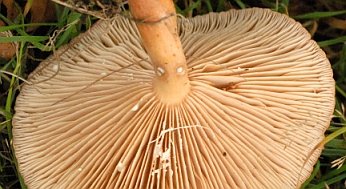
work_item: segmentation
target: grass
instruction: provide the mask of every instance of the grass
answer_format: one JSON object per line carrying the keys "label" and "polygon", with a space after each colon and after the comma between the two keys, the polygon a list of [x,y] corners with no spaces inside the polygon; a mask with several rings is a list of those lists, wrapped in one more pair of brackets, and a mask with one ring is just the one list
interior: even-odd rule
{"label": "grass", "polygon": [[[301,23],[324,50],[332,65],[334,72],[334,78],[336,82],[336,103],[334,115],[330,127],[326,132],[325,147],[310,177],[302,187],[311,189],[328,188],[336,189],[345,188],[346,170],[345,160],[346,156],[346,119],[345,115],[346,93],[346,2],[342,0],[317,0],[313,1],[283,0],[262,0],[258,1],[244,0],[178,0],[176,4],[178,13],[188,17],[213,11],[215,12],[227,10],[231,8],[239,8],[258,7],[269,8],[275,11],[287,14]],[[56,21],[49,23],[32,23],[20,12],[16,18],[11,20],[6,18],[4,11],[1,7],[0,19],[6,22],[7,26],[0,27],[0,32],[12,31],[13,37],[0,37],[0,43],[7,42],[13,42],[16,46],[16,56],[8,60],[0,60],[0,142],[0,188],[25,188],[25,184],[16,168],[16,161],[11,144],[12,137],[11,128],[11,121],[14,111],[15,98],[19,91],[24,79],[39,63],[56,49],[67,43],[73,38],[90,27],[96,21],[95,17],[85,15],[64,7],[55,5]],[[38,27],[35,31],[27,32],[29,27]]]}

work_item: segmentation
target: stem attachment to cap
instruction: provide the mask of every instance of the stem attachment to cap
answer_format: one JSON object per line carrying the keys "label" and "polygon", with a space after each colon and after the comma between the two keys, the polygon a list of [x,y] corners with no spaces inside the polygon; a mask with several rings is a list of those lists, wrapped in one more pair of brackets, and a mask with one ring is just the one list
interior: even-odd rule
{"label": "stem attachment to cap", "polygon": [[153,85],[154,89],[162,102],[169,104],[176,104],[182,101],[189,91],[190,87],[187,70],[186,60],[178,33],[177,28],[177,22],[174,4],[172,0],[129,0],[130,9],[132,15],[136,21],[137,27],[140,33],[143,44],[154,66],[156,77],[154,78]]}

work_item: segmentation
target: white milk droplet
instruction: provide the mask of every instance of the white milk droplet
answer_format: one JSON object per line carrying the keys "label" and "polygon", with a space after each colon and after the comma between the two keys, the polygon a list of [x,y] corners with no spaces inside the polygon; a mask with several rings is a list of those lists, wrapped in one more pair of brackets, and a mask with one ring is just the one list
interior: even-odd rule
{"label": "white milk droplet", "polygon": [[134,107],[130,110],[134,112],[138,110],[139,108],[139,103],[138,103],[134,106],[132,106]]}
{"label": "white milk droplet", "polygon": [[185,69],[182,67],[178,67],[176,70],[176,72],[180,75],[184,75],[185,73]]}
{"label": "white milk droplet", "polygon": [[165,72],[165,70],[163,68],[159,67],[157,69],[157,74],[158,76],[162,76]]}
{"label": "white milk droplet", "polygon": [[121,162],[120,161],[116,167],[117,171],[120,172],[124,169],[124,164]]}
{"label": "white milk droplet", "polygon": [[166,128],[166,124],[167,126],[166,121],[165,119],[162,124],[162,130],[165,130]]}
{"label": "white milk droplet", "polygon": [[166,151],[162,153],[162,157],[161,155],[162,160],[168,160],[169,162],[170,158],[170,151],[168,148]]}
{"label": "white milk droplet", "polygon": [[156,145],[155,144],[154,153],[154,157],[157,158],[162,156],[162,144],[160,143]]}

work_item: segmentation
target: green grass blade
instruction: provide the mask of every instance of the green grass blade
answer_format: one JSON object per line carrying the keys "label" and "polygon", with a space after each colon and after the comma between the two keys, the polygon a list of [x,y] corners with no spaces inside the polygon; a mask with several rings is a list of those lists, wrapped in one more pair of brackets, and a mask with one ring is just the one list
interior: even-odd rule
{"label": "green grass blade", "polygon": [[322,151],[322,155],[326,156],[331,157],[334,159],[341,156],[342,155],[346,155],[346,150],[338,149],[327,148]]}
{"label": "green grass blade", "polygon": [[337,137],[342,134],[346,133],[346,127],[343,127],[334,132],[328,135],[323,141],[321,145],[323,146],[325,144],[329,142]]}
{"label": "green grass blade", "polygon": [[324,146],[327,146],[325,147],[333,148],[342,149],[346,149],[346,141],[343,139],[334,139],[332,140]]}
{"label": "green grass blade", "polygon": [[318,184],[313,187],[309,188],[310,189],[324,189],[326,188],[326,184],[329,185],[333,184],[334,183],[344,180],[346,177],[346,173],[339,175],[335,177],[325,181]]}
{"label": "green grass blade", "polygon": [[54,23],[32,23],[28,24],[20,24],[16,25],[4,26],[0,27],[0,32],[2,32],[12,30],[20,29],[24,27],[42,26],[55,26],[58,24]]}
{"label": "green grass blade", "polygon": [[38,42],[47,40],[50,37],[46,36],[13,36],[9,37],[0,37],[0,43],[15,42]]}
{"label": "green grass blade", "polygon": [[218,2],[216,10],[218,12],[225,10],[225,6],[224,8],[225,4],[225,0],[218,0]]}
{"label": "green grass blade", "polygon": [[184,13],[182,9],[178,6],[175,6],[175,7],[177,14],[182,15],[184,15]]}
{"label": "green grass blade", "polygon": [[346,10],[342,10],[344,11],[337,11],[321,12],[314,12],[300,15],[294,16],[292,17],[295,19],[316,19],[330,17],[339,15],[346,14]]}
{"label": "green grass blade", "polygon": [[[50,47],[46,47],[46,46],[40,43],[35,41],[31,41],[31,42],[34,46],[42,51],[51,51],[51,48]],[[0,19],[1,19],[7,23],[9,25],[17,25],[11,21],[1,14],[0,15]],[[24,36],[31,36],[25,32],[22,28],[17,28],[16,31],[19,35]]]}
{"label": "green grass blade", "polygon": [[[15,96],[15,86],[18,81],[17,77],[13,76],[12,77],[10,83],[10,87],[8,90],[8,94],[6,100],[5,108],[5,112],[6,112],[10,113],[5,116],[5,117],[7,121],[12,119],[12,107],[14,102]],[[20,72],[21,68],[21,64],[24,51],[26,44],[22,41],[19,46],[19,53],[17,57],[17,61],[13,73],[15,75]],[[17,162],[15,157],[13,157],[13,162],[15,165],[17,170],[16,173],[22,189],[26,189],[27,188],[24,182],[23,178],[20,174],[18,170],[18,162]],[[12,126],[11,121],[10,121],[6,123],[8,137],[11,142],[13,138],[12,131]],[[13,156],[15,156],[14,153]]]}
{"label": "green grass blade", "polygon": [[211,2],[208,0],[204,0],[205,3],[207,7],[208,12],[214,12],[213,9]]}
{"label": "green grass blade", "polygon": [[201,6],[201,0],[197,0],[199,1],[194,2],[182,12],[184,12],[184,15],[188,15],[188,13],[194,11],[192,10],[196,9]]}
{"label": "green grass blade", "polygon": [[242,9],[245,9],[246,7],[246,5],[240,0],[235,0],[236,4]]}
{"label": "green grass blade", "polygon": [[342,43],[346,41],[346,36],[342,36],[334,39],[318,42],[318,44],[321,48],[322,47],[333,45],[340,43]]}
{"label": "green grass blade", "polygon": [[65,44],[74,37],[77,36],[80,31],[80,29],[78,26],[79,23],[82,15],[78,13],[71,13],[67,19],[67,24],[69,24],[69,25],[65,31],[59,37],[56,43],[56,48],[58,48],[62,45]]}
{"label": "green grass blade", "polygon": [[303,189],[307,187],[305,186],[309,186],[308,185],[313,179],[317,174],[319,172],[320,168],[320,161],[317,161],[317,162],[314,168],[312,173],[309,178],[305,181],[301,187],[301,189]]}
{"label": "green grass blade", "polygon": [[342,96],[346,98],[346,93],[342,88],[337,85],[334,87],[336,87],[336,91],[339,92]]}
{"label": "green grass blade", "polygon": [[324,174],[321,178],[321,180],[326,180],[336,177],[338,175],[343,174],[341,173],[346,172],[346,164],[345,164],[339,168],[334,168],[336,169],[329,171],[325,176]]}

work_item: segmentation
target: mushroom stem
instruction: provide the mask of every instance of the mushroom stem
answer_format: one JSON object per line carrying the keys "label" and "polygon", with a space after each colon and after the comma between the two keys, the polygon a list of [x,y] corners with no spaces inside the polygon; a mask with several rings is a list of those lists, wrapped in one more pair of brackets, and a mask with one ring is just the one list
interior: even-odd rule
{"label": "mushroom stem", "polygon": [[177,30],[177,22],[174,4],[172,0],[129,0],[129,4],[132,16],[134,17],[138,29],[144,46],[154,66],[156,76],[153,82],[154,89],[157,95],[160,97],[161,101],[167,104],[175,104],[181,102],[189,91],[190,87],[187,71],[186,59],[184,54],[179,36]]}

